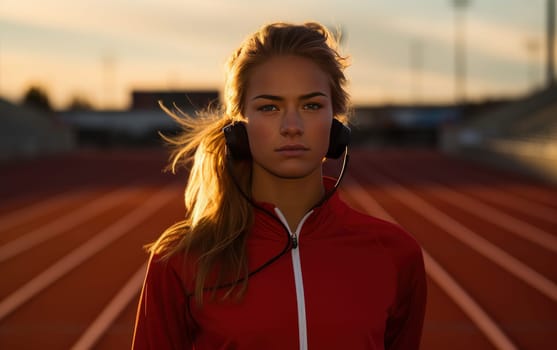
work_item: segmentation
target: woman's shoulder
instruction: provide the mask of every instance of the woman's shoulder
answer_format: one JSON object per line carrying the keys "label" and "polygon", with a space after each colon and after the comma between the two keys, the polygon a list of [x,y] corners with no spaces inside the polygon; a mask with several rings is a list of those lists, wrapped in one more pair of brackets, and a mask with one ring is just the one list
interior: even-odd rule
{"label": "woman's shoulder", "polygon": [[148,278],[161,282],[165,281],[168,282],[172,281],[177,282],[185,286],[190,284],[188,276],[192,276],[194,267],[193,264],[188,263],[185,253],[181,252],[175,252],[172,254],[168,254],[164,252],[151,252],[148,262]]}

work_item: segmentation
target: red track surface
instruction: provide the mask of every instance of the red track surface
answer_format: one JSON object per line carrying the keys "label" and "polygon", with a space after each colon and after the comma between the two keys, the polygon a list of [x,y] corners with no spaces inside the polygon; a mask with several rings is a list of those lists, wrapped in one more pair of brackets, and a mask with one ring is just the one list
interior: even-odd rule
{"label": "red track surface", "polygon": [[[185,180],[183,175],[173,177],[161,172],[166,159],[164,153],[152,150],[84,151],[73,154],[5,164],[0,169],[0,349],[66,349],[71,348],[126,349],[130,346],[135,310],[146,257],[142,247],[183,215],[182,193]],[[423,246],[428,274],[428,304],[422,349],[553,349],[557,329],[557,188],[483,166],[457,160],[426,150],[352,151],[350,168],[341,188],[343,197],[359,210],[397,222],[411,232]]]}

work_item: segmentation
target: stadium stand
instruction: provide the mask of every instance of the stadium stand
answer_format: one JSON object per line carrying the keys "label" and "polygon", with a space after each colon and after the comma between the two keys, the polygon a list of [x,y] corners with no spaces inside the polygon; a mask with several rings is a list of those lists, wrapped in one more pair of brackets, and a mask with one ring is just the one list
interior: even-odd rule
{"label": "stadium stand", "polygon": [[73,132],[68,126],[57,120],[54,115],[49,115],[28,107],[19,106],[0,98],[0,161],[8,159],[22,158],[68,151],[73,149],[75,145],[75,138]]}
{"label": "stadium stand", "polygon": [[460,123],[446,127],[442,130],[441,147],[445,152],[472,158],[533,176],[557,184],[557,85],[508,104],[493,111],[465,119]]}

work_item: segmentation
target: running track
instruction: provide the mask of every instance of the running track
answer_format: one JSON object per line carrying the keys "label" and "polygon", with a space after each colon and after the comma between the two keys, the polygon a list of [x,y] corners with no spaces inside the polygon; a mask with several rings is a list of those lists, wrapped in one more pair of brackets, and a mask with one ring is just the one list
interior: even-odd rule
{"label": "running track", "polygon": [[[146,259],[142,246],[156,237],[164,228],[180,219],[183,210],[182,197],[185,175],[172,176],[161,172],[167,156],[161,150],[141,150],[81,151],[73,154],[0,164],[0,349],[127,349],[130,345],[136,306]],[[554,349],[557,326],[557,188],[487,167],[450,158],[430,150],[353,150],[350,167],[341,187],[341,195],[357,209],[398,223],[411,232],[423,246],[428,276],[428,302],[422,349]],[[334,165],[326,168],[334,173]]]}

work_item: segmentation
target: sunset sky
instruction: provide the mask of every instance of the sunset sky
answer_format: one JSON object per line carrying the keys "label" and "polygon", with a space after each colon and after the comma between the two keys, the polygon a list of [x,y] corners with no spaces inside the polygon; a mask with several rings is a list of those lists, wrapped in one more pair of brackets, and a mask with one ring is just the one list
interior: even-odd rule
{"label": "sunset sky", "polygon": [[[262,1],[230,0],[0,0],[0,96],[15,102],[20,100],[25,90],[32,84],[44,87],[56,108],[64,108],[75,95],[83,96],[98,108],[127,108],[132,89],[222,89],[223,65],[227,57],[246,35],[270,21],[300,22],[314,20],[332,27],[340,27],[344,33],[343,52],[351,57],[352,66],[347,70],[351,93],[355,104],[416,101],[421,102],[451,102],[454,98],[454,27],[455,13],[452,0],[305,0],[268,0]],[[467,54],[466,95],[474,99],[523,94],[544,83],[546,0],[471,0],[464,12]]]}

